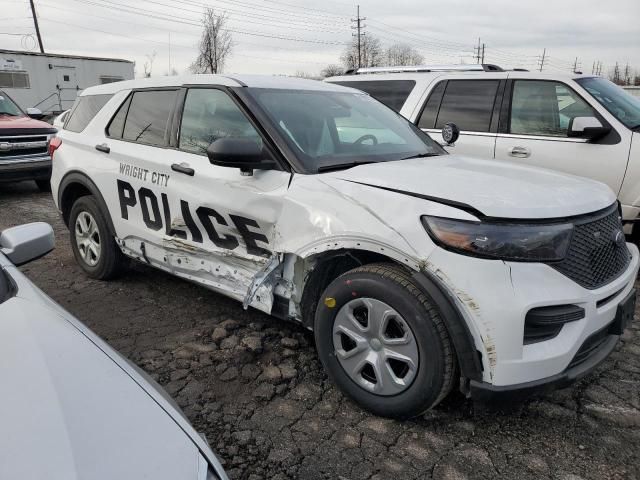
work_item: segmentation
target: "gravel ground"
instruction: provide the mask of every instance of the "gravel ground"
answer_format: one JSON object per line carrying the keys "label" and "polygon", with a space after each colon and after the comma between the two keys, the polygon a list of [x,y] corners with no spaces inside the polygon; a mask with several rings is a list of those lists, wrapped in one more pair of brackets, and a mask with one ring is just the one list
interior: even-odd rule
{"label": "gravel ground", "polygon": [[119,280],[107,283],[86,278],[74,261],[69,244],[69,235],[54,209],[50,194],[42,194],[29,182],[0,186],[0,229],[32,221],[47,221],[56,229],[57,247],[51,254],[22,268],[31,280],[118,350],[153,376],[175,398],[197,430],[204,432],[232,479],[385,479],[546,478],[570,480],[589,479],[640,479],[640,324],[637,320],[610,359],[586,379],[569,388],[530,402],[499,407],[479,407],[455,393],[421,419],[401,422],[371,416],[349,401],[328,381],[315,354],[311,335],[297,325],[277,320],[256,311],[244,311],[239,303],[139,264]]}

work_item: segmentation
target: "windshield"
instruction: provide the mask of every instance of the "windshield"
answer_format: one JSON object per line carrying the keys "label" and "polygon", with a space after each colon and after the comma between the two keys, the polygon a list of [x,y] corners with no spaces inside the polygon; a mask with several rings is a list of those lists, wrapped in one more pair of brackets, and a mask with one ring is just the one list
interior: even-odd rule
{"label": "windshield", "polygon": [[23,114],[19,107],[4,93],[0,91],[0,115],[21,116]]}
{"label": "windshield", "polygon": [[584,88],[602,105],[621,122],[629,128],[634,129],[640,127],[640,99],[631,95],[618,86],[605,79],[592,77],[592,78],[577,79],[576,81]]}
{"label": "windshield", "polygon": [[266,112],[287,142],[308,170],[315,172],[339,168],[347,168],[358,164],[398,160],[414,157],[440,155],[446,153],[437,143],[397,113],[365,94],[329,91],[266,89],[249,89],[252,96]]}

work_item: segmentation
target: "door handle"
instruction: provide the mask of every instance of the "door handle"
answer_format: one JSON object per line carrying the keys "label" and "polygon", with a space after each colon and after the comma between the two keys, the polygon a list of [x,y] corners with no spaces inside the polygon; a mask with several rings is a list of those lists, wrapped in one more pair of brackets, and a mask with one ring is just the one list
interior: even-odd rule
{"label": "door handle", "polygon": [[105,143],[101,143],[103,144],[99,144],[95,145],[95,149],[101,152],[106,153],[110,153],[110,147]]}
{"label": "door handle", "polygon": [[513,146],[508,152],[509,156],[521,158],[527,158],[531,155],[531,151],[529,148],[525,147],[517,146]]}
{"label": "door handle", "polygon": [[171,169],[174,171],[190,176],[194,176],[194,169],[189,167],[187,163],[179,164],[175,163],[171,165]]}

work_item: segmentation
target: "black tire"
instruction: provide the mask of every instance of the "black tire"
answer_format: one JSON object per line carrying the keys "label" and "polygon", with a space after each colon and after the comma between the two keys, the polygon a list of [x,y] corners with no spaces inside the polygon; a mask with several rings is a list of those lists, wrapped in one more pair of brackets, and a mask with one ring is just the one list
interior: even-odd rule
{"label": "black tire", "polygon": [[35,182],[38,188],[41,192],[51,192],[51,190],[50,179],[38,179],[40,180],[35,180]]}
{"label": "black tire", "polygon": [[[330,377],[342,391],[366,409],[377,415],[394,418],[408,418],[416,416],[435,406],[451,392],[456,378],[457,367],[454,350],[440,313],[434,303],[412,279],[410,274],[402,267],[391,264],[370,264],[346,272],[331,283],[322,294],[316,310],[314,326],[315,341],[319,356]],[[416,341],[420,360],[412,383],[403,392],[390,396],[377,395],[357,384],[344,370],[338,360],[333,342],[333,327],[337,314],[342,306],[357,297],[373,298],[384,302],[397,311],[410,327]]]}
{"label": "black tire", "polygon": [[[71,246],[77,262],[88,276],[95,279],[106,280],[114,278],[125,269],[127,262],[126,258],[117,245],[114,238],[109,229],[105,216],[99,207],[94,197],[90,195],[78,198],[73,205],[70,214],[69,225]],[[95,220],[100,240],[100,244],[101,250],[99,258],[95,265],[89,265],[84,259],[80,251],[76,240],[75,231],[76,221],[78,217],[83,212],[88,212]]]}

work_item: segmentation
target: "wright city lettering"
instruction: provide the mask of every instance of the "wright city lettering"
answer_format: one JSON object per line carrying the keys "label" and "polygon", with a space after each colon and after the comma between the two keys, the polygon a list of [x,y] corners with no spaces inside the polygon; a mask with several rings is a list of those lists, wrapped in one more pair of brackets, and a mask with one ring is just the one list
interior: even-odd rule
{"label": "wright city lettering", "polygon": [[[129,220],[129,209],[135,207],[139,204],[143,221],[149,230],[158,231],[164,228],[165,234],[181,239],[186,239],[188,231],[194,243],[204,243],[203,234],[194,220],[194,215],[188,202],[180,199],[180,210],[187,230],[173,228],[171,224],[171,215],[168,197],[165,193],[160,193],[160,199],[151,189],[144,187],[139,188],[137,192],[128,182],[118,179],[117,186],[121,217],[125,220]],[[268,246],[268,238],[260,231],[260,227],[256,220],[238,215],[229,214],[228,219],[212,208],[199,205],[194,211],[196,216],[200,221],[209,240],[219,248],[230,250],[236,249],[240,244],[238,237],[231,234],[220,234],[215,226],[229,227],[229,221],[233,223],[245,244],[249,254],[268,257],[272,254],[268,249],[261,247],[258,242]]]}
{"label": "wright city lettering", "polygon": [[134,178],[143,181],[148,181],[155,185],[163,186],[167,186],[170,176],[166,174],[154,171],[124,163],[120,163],[119,168],[120,174],[126,176]]}

